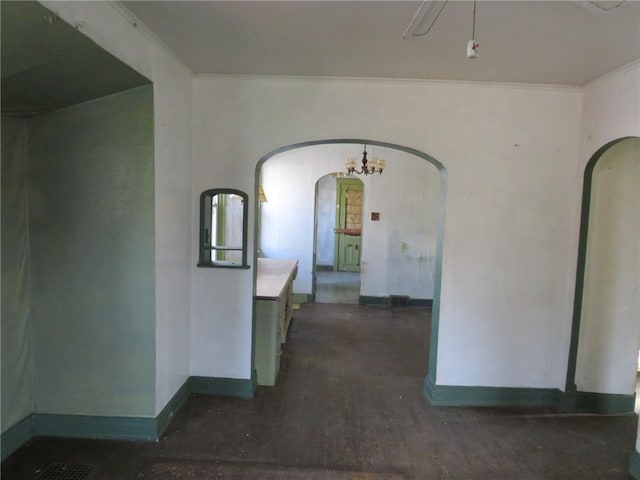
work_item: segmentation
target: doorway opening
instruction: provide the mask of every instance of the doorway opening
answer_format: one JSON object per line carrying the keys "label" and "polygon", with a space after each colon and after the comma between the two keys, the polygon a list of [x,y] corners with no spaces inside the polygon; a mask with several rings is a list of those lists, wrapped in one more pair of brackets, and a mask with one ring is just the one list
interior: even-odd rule
{"label": "doorway opening", "polygon": [[[446,189],[446,172],[442,164],[429,155],[409,147],[365,139],[335,139],[303,142],[282,147],[263,156],[256,165],[255,208],[258,218],[254,221],[255,257],[294,259],[297,263],[297,275],[293,284],[292,298],[295,303],[315,303],[316,228],[315,195],[314,185],[323,176],[343,170],[345,160],[365,145],[381,149],[387,165],[383,175],[369,175],[361,178],[365,188],[363,221],[360,254],[360,294],[358,303],[362,305],[392,305],[392,297],[406,299],[406,305],[432,306],[427,382],[434,385],[437,368],[439,318]],[[269,201],[259,204],[260,187]],[[425,170],[429,179],[421,177]]]}
{"label": "doorway opening", "polygon": [[640,344],[640,177],[640,137],[626,137],[611,142],[599,149],[589,161],[585,170],[573,320],[565,397],[565,409],[598,413],[628,413],[634,411],[637,387],[638,355]]}
{"label": "doorway opening", "polygon": [[313,279],[313,294],[316,303],[335,303],[358,304],[360,293],[360,264],[362,244],[363,206],[364,183],[356,178],[349,178],[338,172],[334,172],[320,178],[316,183]]}

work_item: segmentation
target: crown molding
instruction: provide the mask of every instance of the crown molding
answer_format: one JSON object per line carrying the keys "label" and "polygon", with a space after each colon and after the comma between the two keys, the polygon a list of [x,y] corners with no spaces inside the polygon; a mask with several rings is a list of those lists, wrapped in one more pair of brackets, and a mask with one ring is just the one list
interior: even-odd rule
{"label": "crown molding", "polygon": [[139,32],[179,65],[184,71],[193,77],[195,74],[183,61],[176,53],[172,50],[157,36],[133,13],[119,1],[113,0],[105,2],[126,20],[133,28]]}
{"label": "crown molding", "polygon": [[357,82],[364,83],[397,84],[408,85],[412,84],[419,85],[435,85],[446,86],[504,88],[548,90],[559,90],[580,92],[583,87],[576,85],[552,84],[520,83],[512,82],[455,80],[437,79],[386,78],[384,77],[358,77],[283,75],[239,74],[208,74],[200,73],[195,75],[195,79],[208,79],[225,78],[243,80],[267,80],[298,81],[303,82],[307,81],[344,83]]}
{"label": "crown molding", "polygon": [[604,82],[609,81],[618,77],[622,76],[635,69],[640,68],[640,58],[635,60],[630,63],[606,73],[605,74],[590,81],[582,85],[582,90],[588,90]]}

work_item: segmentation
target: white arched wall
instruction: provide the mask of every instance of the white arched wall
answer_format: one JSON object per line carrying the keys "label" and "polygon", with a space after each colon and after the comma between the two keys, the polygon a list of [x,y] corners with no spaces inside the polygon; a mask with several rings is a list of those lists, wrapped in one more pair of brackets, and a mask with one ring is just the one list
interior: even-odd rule
{"label": "white arched wall", "polygon": [[627,396],[629,409],[633,409],[635,390],[638,352],[640,343],[640,138],[630,138],[622,141],[611,147],[596,161],[591,180],[589,214],[583,285],[579,343],[575,382],[578,392],[603,393]]}
{"label": "white arched wall", "polygon": [[[612,340],[615,330],[600,332],[606,336],[600,341],[595,338],[598,334],[592,308],[602,307],[612,292],[605,288],[601,289],[587,278],[603,268],[593,264],[587,264],[587,246],[592,253],[597,246],[598,235],[608,235],[608,229],[598,228],[593,239],[589,238],[595,228],[590,225],[591,219],[607,205],[598,205],[597,198],[603,198],[603,193],[597,194],[598,189],[604,190],[605,197],[622,194],[614,184],[604,189],[598,186],[609,177],[615,184],[615,174],[625,162],[610,168],[600,167],[600,162],[611,163],[617,158],[616,152],[633,158],[634,138],[640,136],[640,63],[636,62],[590,83],[583,88],[580,155],[576,173],[584,177],[583,205],[574,214],[575,234],[572,243],[578,255],[578,265],[572,334],[570,344],[566,390],[569,394],[567,407],[594,411],[623,410],[629,401],[623,397],[634,394],[629,390],[628,369],[626,384],[622,378],[625,367],[617,369],[610,365],[620,363],[615,360],[619,354],[629,356],[630,347],[626,349]],[[607,354],[607,341],[623,349],[612,356]],[[596,189],[596,201],[591,212],[591,186]],[[609,242],[624,241],[614,235],[609,235]],[[587,318],[582,326],[581,313],[587,309]],[[609,216],[609,220],[616,220],[621,213],[617,212]],[[631,331],[626,341],[636,342]],[[577,390],[577,398],[572,398],[571,392]],[[632,181],[633,177],[617,181]],[[612,405],[608,399],[616,400]],[[610,373],[615,368],[616,374]]]}
{"label": "white arched wall", "polygon": [[[640,137],[640,62],[637,61],[629,65],[592,82],[583,88],[579,161],[577,165],[576,176],[581,179],[588,163],[599,150],[610,142],[626,137]],[[630,466],[630,472],[634,478],[640,479],[640,429],[636,443],[636,450],[632,456]],[[578,228],[580,209],[575,212],[573,220],[575,227],[571,250],[577,252],[579,239]],[[569,373],[572,368],[572,363],[578,360],[572,356],[577,354],[577,348],[573,347],[569,359]],[[571,388],[571,378],[567,380],[567,390]]]}
{"label": "white arched wall", "polygon": [[[370,157],[378,156],[386,160],[388,169],[381,175],[357,176],[364,184],[363,226],[361,266],[361,296],[386,297],[390,295],[406,295],[414,299],[433,300],[436,253],[436,234],[440,174],[436,168],[424,159],[396,149],[378,146],[369,146]],[[297,278],[294,283],[294,294],[312,294],[314,212],[315,182],[328,173],[343,170],[345,158],[361,154],[362,144],[330,144],[305,146],[277,154],[264,162],[260,170],[260,181],[269,201],[261,205],[261,220],[260,249],[262,256],[278,258],[294,258],[299,261]],[[371,221],[371,212],[379,212],[379,221]]]}
{"label": "white arched wall", "polygon": [[[574,88],[430,82],[311,79],[221,76],[196,78],[194,85],[194,192],[219,186],[253,192],[255,162],[271,151],[311,139],[371,138],[424,151],[443,163],[447,171],[447,194],[445,214],[436,381],[439,385],[557,389],[564,385],[572,306],[575,256],[569,249],[572,213],[578,209],[578,183],[574,174],[577,156],[582,92]],[[192,268],[192,374],[249,379],[251,367],[251,311],[252,275],[248,272]],[[197,218],[197,203],[194,199],[193,218]],[[249,223],[255,222],[251,210]]]}

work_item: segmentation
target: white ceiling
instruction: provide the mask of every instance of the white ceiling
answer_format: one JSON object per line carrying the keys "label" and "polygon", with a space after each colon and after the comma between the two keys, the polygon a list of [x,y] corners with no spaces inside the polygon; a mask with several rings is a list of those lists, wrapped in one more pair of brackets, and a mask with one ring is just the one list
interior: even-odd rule
{"label": "white ceiling", "polygon": [[449,1],[431,31],[425,36],[405,40],[401,37],[422,2],[386,1],[237,1],[125,1],[121,3],[179,57],[190,69],[199,74],[243,74],[465,80],[581,85],[640,58],[640,0],[597,1],[600,7],[610,9],[606,12],[590,2],[562,1],[477,1],[476,36],[480,46],[477,59],[467,59],[466,46],[472,32],[473,1]]}

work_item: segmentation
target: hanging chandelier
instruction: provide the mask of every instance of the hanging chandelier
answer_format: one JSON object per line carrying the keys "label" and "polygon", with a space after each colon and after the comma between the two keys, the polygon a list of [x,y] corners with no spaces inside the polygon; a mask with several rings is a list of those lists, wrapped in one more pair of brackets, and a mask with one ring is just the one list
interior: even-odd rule
{"label": "hanging chandelier", "polygon": [[362,174],[367,175],[377,173],[382,174],[385,167],[385,161],[381,159],[375,158],[368,160],[367,157],[366,145],[364,145],[363,155],[361,161],[361,166],[359,170],[357,168],[357,159],[353,157],[346,158],[345,167],[347,174],[351,175],[354,174]]}

